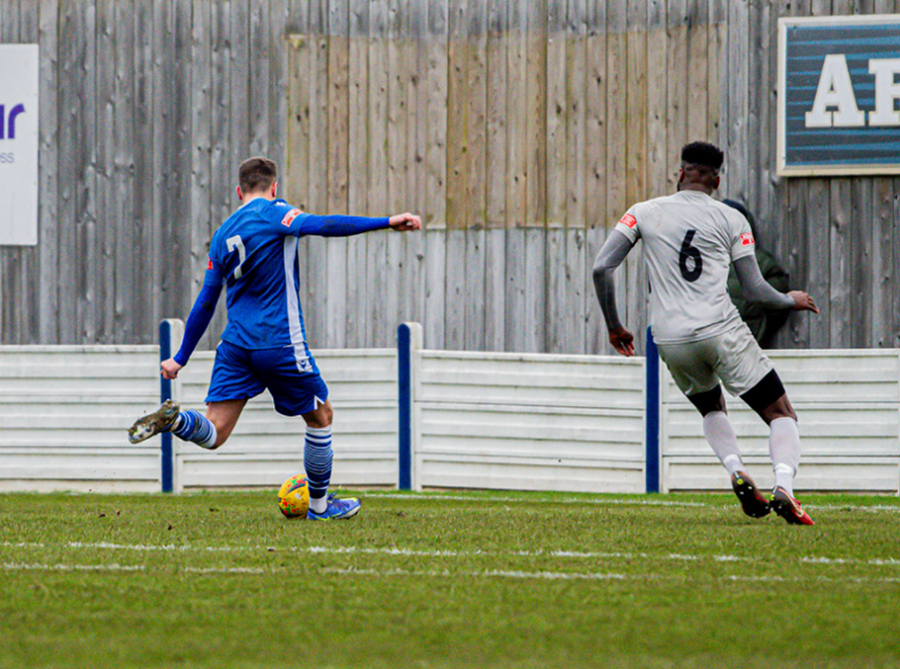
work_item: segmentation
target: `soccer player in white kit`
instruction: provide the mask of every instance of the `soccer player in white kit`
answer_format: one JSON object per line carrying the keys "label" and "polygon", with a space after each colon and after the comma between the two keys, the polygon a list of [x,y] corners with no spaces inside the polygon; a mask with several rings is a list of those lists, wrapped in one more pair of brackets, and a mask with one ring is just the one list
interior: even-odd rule
{"label": "soccer player in white kit", "polygon": [[[799,463],[801,450],[797,418],[774,367],[758,345],[727,294],[726,284],[729,267],[733,262],[746,299],[770,308],[819,311],[810,296],[803,291],[778,292],[762,278],[754,252],[755,241],[748,222],[738,211],[710,197],[719,185],[724,153],[712,144],[696,141],[683,147],[677,194],[637,203],[621,218],[597,256],[593,270],[595,289],[609,332],[609,341],[621,355],[634,355],[633,335],[620,323],[616,309],[613,273],[640,238],[644,242],[643,253],[650,285],[650,325],[661,356],[679,388],[702,414],[705,437],[731,476],[732,485],[745,513],[758,519],[773,510],[790,524],[815,524],[794,497],[792,485]],[[733,427],[729,421],[720,382],[734,396],[740,396],[770,427],[769,447],[775,476],[775,488],[767,501],[745,470]]]}

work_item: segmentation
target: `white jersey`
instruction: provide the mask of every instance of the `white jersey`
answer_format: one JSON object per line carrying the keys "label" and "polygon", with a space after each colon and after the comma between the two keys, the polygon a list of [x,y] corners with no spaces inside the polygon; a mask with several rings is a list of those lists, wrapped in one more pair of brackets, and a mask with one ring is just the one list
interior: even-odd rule
{"label": "white jersey", "polygon": [[681,343],[698,341],[725,333],[738,326],[742,321],[726,290],[727,277],[731,263],[737,259],[754,254],[755,244],[749,224],[744,216],[734,209],[699,191],[683,190],[673,195],[642,202],[632,206],[615,227],[632,241],[643,240],[643,256],[647,266],[650,286],[650,322],[655,342],[661,343]]}

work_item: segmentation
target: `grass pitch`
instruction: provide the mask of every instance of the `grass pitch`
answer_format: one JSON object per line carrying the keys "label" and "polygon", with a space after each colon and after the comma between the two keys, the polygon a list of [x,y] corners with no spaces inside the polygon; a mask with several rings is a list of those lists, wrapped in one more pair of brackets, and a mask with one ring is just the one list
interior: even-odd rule
{"label": "grass pitch", "polygon": [[363,492],[363,511],[353,520],[322,523],[283,519],[276,509],[275,492],[211,492],[182,495],[0,495],[0,667],[120,668],[175,667],[455,668],[459,667],[836,668],[900,666],[897,603],[900,599],[900,501],[894,497],[801,496],[817,526],[789,526],[774,515],[757,521],[744,517],[732,495],[604,496],[540,493],[431,493]]}

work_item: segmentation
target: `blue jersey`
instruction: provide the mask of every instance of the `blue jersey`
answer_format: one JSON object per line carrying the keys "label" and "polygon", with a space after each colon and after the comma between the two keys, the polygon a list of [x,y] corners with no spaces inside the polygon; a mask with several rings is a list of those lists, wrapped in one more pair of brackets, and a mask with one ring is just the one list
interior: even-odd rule
{"label": "blue jersey", "polygon": [[[299,368],[312,370],[299,297],[300,281],[299,275],[298,240],[303,235],[345,236],[387,227],[389,219],[342,216],[318,216],[305,213],[280,199],[255,198],[237,209],[213,235],[203,292],[218,291],[226,285],[228,322],[221,339],[246,349],[261,349],[294,346]],[[192,327],[189,317],[188,330]]]}

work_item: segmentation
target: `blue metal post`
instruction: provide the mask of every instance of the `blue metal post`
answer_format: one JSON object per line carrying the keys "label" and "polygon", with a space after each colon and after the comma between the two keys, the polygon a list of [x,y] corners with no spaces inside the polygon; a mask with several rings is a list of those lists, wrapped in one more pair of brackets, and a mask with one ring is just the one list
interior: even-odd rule
{"label": "blue metal post", "polygon": [[647,493],[658,493],[660,489],[660,447],[659,440],[660,400],[659,393],[660,377],[658,349],[654,341],[650,327],[647,328],[646,360],[645,373],[646,377],[645,438],[645,480]]}
{"label": "blue metal post", "polygon": [[398,485],[400,490],[411,490],[411,453],[412,431],[412,389],[411,360],[411,335],[409,325],[401,324],[398,328],[397,340],[398,344],[398,397],[399,419],[398,431],[399,437],[398,466],[399,464]]}
{"label": "blue metal post", "polygon": [[[163,493],[173,493],[173,449],[172,434],[164,431],[161,435],[161,485]],[[171,325],[169,321],[162,320],[159,328],[160,346],[160,361],[168,360],[172,356],[171,347]],[[162,402],[172,398],[172,382],[160,376],[160,396]]]}

